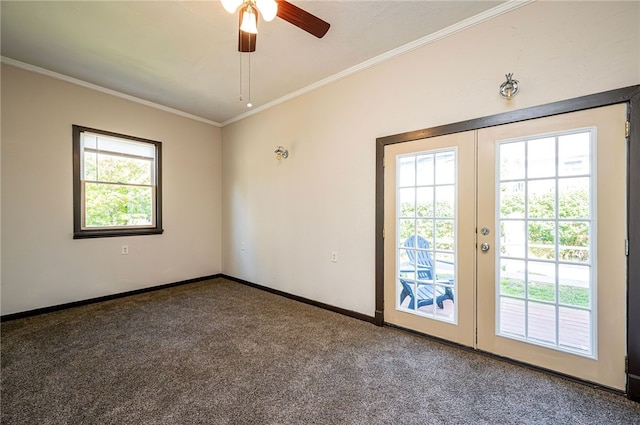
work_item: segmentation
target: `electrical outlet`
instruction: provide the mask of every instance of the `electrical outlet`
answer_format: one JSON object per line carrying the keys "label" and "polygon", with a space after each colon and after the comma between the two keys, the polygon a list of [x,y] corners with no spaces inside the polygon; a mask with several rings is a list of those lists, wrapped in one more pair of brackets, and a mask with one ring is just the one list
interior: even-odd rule
{"label": "electrical outlet", "polygon": [[121,254],[124,255],[128,255],[129,253],[129,247],[126,245],[122,245],[121,250]]}
{"label": "electrical outlet", "polygon": [[337,262],[338,260],[338,256],[337,251],[336,253],[335,251],[331,253],[331,261],[333,262]]}
{"label": "electrical outlet", "polygon": [[240,248],[243,252],[245,249],[245,243],[243,242],[241,242],[240,247]]}

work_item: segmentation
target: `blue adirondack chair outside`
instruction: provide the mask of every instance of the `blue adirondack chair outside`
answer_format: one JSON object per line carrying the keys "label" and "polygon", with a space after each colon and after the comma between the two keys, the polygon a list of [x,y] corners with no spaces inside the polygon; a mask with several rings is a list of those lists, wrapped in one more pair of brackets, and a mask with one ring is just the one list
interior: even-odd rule
{"label": "blue adirondack chair outside", "polygon": [[[410,282],[404,279],[400,279],[403,289],[400,295],[400,304],[409,296],[410,297],[409,308],[413,310],[416,306],[416,297],[417,299],[417,308],[433,304],[434,300],[439,308],[443,308],[443,302],[448,299],[454,302],[454,294],[450,287],[435,286],[431,284],[423,284],[417,285],[417,298]],[[424,237],[417,235],[410,235],[403,244],[407,248],[418,248],[417,251],[410,249],[407,250],[407,254],[411,263],[416,265],[416,275],[417,279],[435,281],[433,274],[433,260],[429,251],[430,245],[428,241]],[[449,280],[445,283],[453,283],[453,280]],[[436,293],[434,298],[434,288]],[[417,253],[417,262],[415,255]]]}

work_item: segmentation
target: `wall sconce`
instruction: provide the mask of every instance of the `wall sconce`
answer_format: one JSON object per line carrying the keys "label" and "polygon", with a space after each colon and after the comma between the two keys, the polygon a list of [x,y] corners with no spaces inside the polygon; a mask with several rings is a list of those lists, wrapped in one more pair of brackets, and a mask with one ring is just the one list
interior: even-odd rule
{"label": "wall sconce", "polygon": [[501,84],[499,92],[501,97],[509,100],[517,94],[519,90],[519,81],[512,79],[513,73],[508,73],[510,74],[506,74],[506,81]]}
{"label": "wall sconce", "polygon": [[289,154],[287,148],[286,150],[283,146],[278,146],[275,152],[278,160],[289,158],[288,157]]}

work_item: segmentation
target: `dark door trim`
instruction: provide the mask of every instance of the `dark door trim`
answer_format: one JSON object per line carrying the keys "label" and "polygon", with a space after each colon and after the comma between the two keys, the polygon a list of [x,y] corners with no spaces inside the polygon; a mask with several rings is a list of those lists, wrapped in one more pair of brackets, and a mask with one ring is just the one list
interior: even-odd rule
{"label": "dark door trim", "polygon": [[376,138],[376,208],[375,231],[375,324],[382,326],[384,322],[384,249],[383,245],[384,219],[384,147],[388,145],[517,122],[627,102],[630,127],[628,142],[628,231],[629,247],[628,256],[627,333],[628,366],[627,375],[627,394],[630,399],[640,402],[640,127],[640,85],[636,85],[581,97],[475,119],[383,137]]}

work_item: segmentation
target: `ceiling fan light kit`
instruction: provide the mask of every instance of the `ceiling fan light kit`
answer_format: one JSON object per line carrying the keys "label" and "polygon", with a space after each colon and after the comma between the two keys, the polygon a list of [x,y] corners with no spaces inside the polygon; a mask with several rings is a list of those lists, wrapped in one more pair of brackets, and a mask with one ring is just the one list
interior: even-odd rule
{"label": "ceiling fan light kit", "polygon": [[241,20],[240,29],[241,31],[252,34],[258,34],[257,25],[257,15],[254,10],[252,6],[247,6],[240,10],[240,22]]}
{"label": "ceiling fan light kit", "polygon": [[[255,15],[255,20],[257,23],[257,15],[255,11],[258,10],[265,21],[270,22],[277,16],[278,4],[275,0],[221,0],[223,7],[230,13],[235,13],[239,6],[244,5],[241,9],[241,13],[245,17],[241,17],[242,25],[244,25],[244,20],[249,17],[248,15]],[[251,33],[257,33],[257,26],[253,25],[256,32]],[[247,31],[241,27],[241,30]]]}
{"label": "ceiling fan light kit", "polygon": [[330,28],[330,24],[298,7],[284,0],[221,0],[222,5],[228,12],[234,14],[240,7],[239,20],[239,35],[238,50],[241,52],[251,52],[255,51],[256,42],[258,11],[264,20],[268,22],[274,19],[276,16],[296,26],[318,38],[322,38]]}
{"label": "ceiling fan light kit", "polygon": [[[271,21],[277,16],[311,34],[318,38],[322,38],[329,30],[330,24],[294,5],[284,0],[221,0],[222,5],[226,11],[232,14],[240,8],[239,16],[238,51],[242,53],[250,53],[256,50],[258,11],[265,21]],[[248,99],[247,108],[252,108],[251,97],[251,64],[249,55]],[[242,56],[240,62],[240,101],[243,101],[242,88]],[[283,154],[278,154],[279,159]]]}
{"label": "ceiling fan light kit", "polygon": [[255,3],[263,18],[266,22],[270,22],[276,17],[278,8],[278,3],[274,0],[256,0]]}
{"label": "ceiling fan light kit", "polygon": [[230,13],[234,13],[237,8],[241,3],[242,5],[242,0],[221,0],[222,5],[225,9],[226,11]]}

